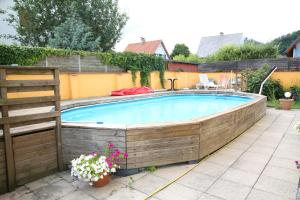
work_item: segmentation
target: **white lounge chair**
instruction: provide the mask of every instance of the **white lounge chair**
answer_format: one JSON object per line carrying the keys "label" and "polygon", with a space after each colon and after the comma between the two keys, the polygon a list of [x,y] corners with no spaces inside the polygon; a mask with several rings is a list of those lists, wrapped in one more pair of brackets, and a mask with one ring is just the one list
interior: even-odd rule
{"label": "white lounge chair", "polygon": [[199,74],[200,82],[196,84],[196,88],[199,89],[202,87],[205,89],[212,88],[217,89],[218,87],[218,85],[217,85],[212,81],[209,80],[207,74]]}

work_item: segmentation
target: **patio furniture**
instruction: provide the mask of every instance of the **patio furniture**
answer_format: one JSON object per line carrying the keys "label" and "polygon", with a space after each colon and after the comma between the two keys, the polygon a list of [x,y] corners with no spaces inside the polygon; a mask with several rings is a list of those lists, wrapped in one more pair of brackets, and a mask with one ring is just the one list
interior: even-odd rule
{"label": "patio furniture", "polygon": [[226,74],[221,74],[220,77],[218,84],[218,88],[227,89],[228,89],[228,85],[230,81],[230,80]]}
{"label": "patio furniture", "polygon": [[179,79],[175,78],[169,78],[166,80],[169,80],[171,85],[170,89],[168,90],[170,91],[174,91],[175,89],[175,81]]}
{"label": "patio furniture", "polygon": [[205,89],[212,88],[217,89],[218,87],[218,85],[217,85],[212,81],[209,80],[207,74],[199,74],[200,82],[196,84],[196,88],[199,89],[202,87]]}

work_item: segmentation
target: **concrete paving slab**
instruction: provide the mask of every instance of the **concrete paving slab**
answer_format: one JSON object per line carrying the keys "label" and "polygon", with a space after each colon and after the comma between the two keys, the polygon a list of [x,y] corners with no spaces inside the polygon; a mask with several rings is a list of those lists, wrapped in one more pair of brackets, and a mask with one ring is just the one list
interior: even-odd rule
{"label": "concrete paving slab", "polygon": [[152,174],[148,174],[141,179],[139,179],[132,184],[132,186],[133,188],[146,194],[151,194],[151,193],[167,183],[168,181],[168,180],[154,175]]}
{"label": "concrete paving slab", "polygon": [[161,200],[197,200],[202,194],[203,193],[198,190],[192,189],[183,185],[175,183],[158,193],[155,197]]}
{"label": "concrete paving slab", "polygon": [[207,191],[207,193],[224,199],[229,200],[240,200],[245,199],[249,192],[250,192],[251,188],[246,186],[228,181],[220,179]]}
{"label": "concrete paving slab", "polygon": [[228,167],[223,165],[216,164],[208,161],[203,161],[192,171],[208,175],[214,177],[218,177],[222,175]]}
{"label": "concrete paving slab", "polygon": [[204,174],[192,172],[190,172],[190,173],[186,175],[177,181],[177,183],[181,184],[194,189],[197,190],[201,191],[205,191],[214,183],[217,178],[216,177],[212,177]]}
{"label": "concrete paving slab", "polygon": [[261,176],[258,181],[255,185],[254,188],[278,195],[283,196],[287,198],[295,199],[297,188],[297,184],[295,184],[285,181],[271,177],[267,176]]}
{"label": "concrete paving slab", "polygon": [[240,169],[229,168],[221,178],[222,179],[234,182],[239,184],[244,185],[251,187],[253,186],[259,177],[259,174],[252,173],[247,171],[239,170]]}
{"label": "concrete paving slab", "polygon": [[250,193],[247,198],[247,200],[288,200],[290,199],[284,196],[281,196],[277,195],[267,192],[255,189],[253,189]]}

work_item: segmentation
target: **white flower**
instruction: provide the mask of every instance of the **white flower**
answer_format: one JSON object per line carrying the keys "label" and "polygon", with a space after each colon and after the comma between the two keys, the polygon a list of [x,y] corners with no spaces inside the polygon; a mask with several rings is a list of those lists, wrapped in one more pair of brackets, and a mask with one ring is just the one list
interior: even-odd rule
{"label": "white flower", "polygon": [[114,173],[116,172],[116,169],[115,168],[111,168],[111,172]]}

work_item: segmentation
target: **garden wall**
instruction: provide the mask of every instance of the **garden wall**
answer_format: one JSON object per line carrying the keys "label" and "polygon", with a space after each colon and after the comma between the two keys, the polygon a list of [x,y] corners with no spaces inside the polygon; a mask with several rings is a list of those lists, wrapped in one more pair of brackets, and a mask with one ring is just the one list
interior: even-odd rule
{"label": "garden wall", "polygon": [[[60,72],[60,91],[61,99],[65,100],[70,99],[85,98],[89,97],[104,96],[109,96],[111,91],[120,89],[125,88],[136,87],[140,87],[140,77],[138,72],[135,84],[133,83],[131,73],[106,73],[96,72],[90,73],[86,72],[76,73],[64,72]],[[181,89],[182,88],[190,88],[195,87],[195,84],[199,81],[199,77],[198,73],[188,72],[165,72],[165,79],[170,78],[176,78],[179,80],[175,81],[175,88]],[[7,79],[10,80],[22,79],[23,80],[47,80],[53,78],[48,75],[8,75]],[[11,98],[19,98],[33,96],[43,96],[52,95],[52,92],[41,92],[21,92],[9,94]],[[150,87],[154,89],[162,89],[158,72],[152,72],[149,77]],[[165,87],[170,89],[170,84],[168,80],[165,80]]]}

